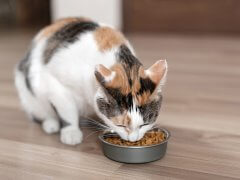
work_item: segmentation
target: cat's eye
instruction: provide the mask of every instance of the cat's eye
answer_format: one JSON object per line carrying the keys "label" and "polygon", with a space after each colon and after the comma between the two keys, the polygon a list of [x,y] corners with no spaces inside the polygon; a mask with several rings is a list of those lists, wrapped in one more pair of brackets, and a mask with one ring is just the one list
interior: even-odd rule
{"label": "cat's eye", "polygon": [[124,125],[117,125],[115,126],[122,127],[126,128],[126,126]]}
{"label": "cat's eye", "polygon": [[150,125],[148,124],[150,123],[147,123],[140,125],[140,129],[141,128],[144,126]]}

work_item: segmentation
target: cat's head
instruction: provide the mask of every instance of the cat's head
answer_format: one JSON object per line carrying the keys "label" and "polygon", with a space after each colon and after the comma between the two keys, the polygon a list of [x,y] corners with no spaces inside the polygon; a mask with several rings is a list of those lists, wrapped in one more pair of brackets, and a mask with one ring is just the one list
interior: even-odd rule
{"label": "cat's head", "polygon": [[96,78],[100,85],[95,96],[95,108],[97,113],[111,129],[120,135],[123,139],[131,141],[136,141],[142,138],[146,132],[152,128],[158,116],[162,101],[161,88],[165,80],[167,72],[167,64],[166,60],[159,60],[148,69],[144,70],[143,66],[140,64],[129,66],[120,63],[116,64],[109,69],[102,65],[98,65],[96,68],[95,73]]}

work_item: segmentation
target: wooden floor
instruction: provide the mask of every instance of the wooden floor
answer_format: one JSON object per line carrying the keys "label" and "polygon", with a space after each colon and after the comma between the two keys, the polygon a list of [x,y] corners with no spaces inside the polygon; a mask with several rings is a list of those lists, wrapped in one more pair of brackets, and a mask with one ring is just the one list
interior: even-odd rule
{"label": "wooden floor", "polygon": [[235,179],[240,179],[240,37],[225,37],[167,36],[130,36],[141,60],[147,67],[159,58],[167,58],[169,63],[169,71],[167,83],[164,92],[165,97],[159,120],[159,124],[172,132],[166,156],[161,160],[152,163],[135,165],[118,163],[105,158],[97,138],[97,134],[84,130],[85,134],[84,142],[76,147],[72,147],[61,144],[59,140],[59,135],[45,135],[39,125],[28,121],[24,113],[20,109],[19,103],[13,83],[13,69],[15,64],[23,55],[28,46],[33,33],[17,32],[1,32],[0,37],[0,179],[8,180],[23,179],[45,179],[78,179],[139,179],[187,179],[191,180],[204,179],[210,180]]}

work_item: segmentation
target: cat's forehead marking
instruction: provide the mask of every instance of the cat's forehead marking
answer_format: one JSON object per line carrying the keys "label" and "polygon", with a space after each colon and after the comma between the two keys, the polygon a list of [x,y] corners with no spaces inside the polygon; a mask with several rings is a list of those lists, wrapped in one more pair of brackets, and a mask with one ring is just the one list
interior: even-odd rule
{"label": "cat's forehead marking", "polygon": [[[128,77],[126,72],[122,65],[118,64],[119,65],[115,65],[110,69],[115,72],[116,72],[116,75],[114,79],[110,82],[106,83],[107,87],[116,89],[120,89],[119,90],[123,96],[127,96],[127,95],[131,94],[136,101],[137,105],[141,106],[148,102],[148,101],[150,97],[153,93],[156,87],[155,83],[145,76],[142,77],[141,72],[137,73],[133,69],[130,73],[130,77]],[[131,80],[132,84],[129,83],[129,79]],[[139,70],[141,69],[140,67]]]}
{"label": "cat's forehead marking", "polygon": [[[115,75],[110,81],[106,81],[101,75],[102,74],[97,73],[97,79],[103,86],[107,96],[110,95],[109,98],[110,100],[113,99],[113,102],[117,101],[117,106],[113,105],[117,108],[121,109],[121,115],[123,111],[129,111],[133,105],[133,100],[137,108],[143,106],[156,97],[154,94],[154,92],[156,85],[145,73],[144,69],[142,65],[138,60],[124,44],[119,47],[119,51],[116,55],[117,61],[111,68],[110,66],[109,72],[113,71]],[[124,119],[126,118],[117,118],[114,120]],[[128,121],[132,121],[130,116]],[[120,113],[115,114],[118,116]],[[103,74],[105,72],[100,72]]]}
{"label": "cat's forehead marking", "polygon": [[[155,87],[155,85],[150,83],[146,80],[147,81],[142,80],[141,83],[138,79],[134,81],[131,87],[127,80],[126,74],[121,75],[117,74],[115,78],[110,82],[106,83],[107,88],[110,94],[112,95],[120,101],[127,101],[122,104],[127,104],[126,107],[127,107],[131,106],[132,102],[134,99],[137,106],[141,106],[149,102],[149,101],[155,97],[156,91],[153,91]],[[113,90],[115,90],[114,92],[118,92],[116,96],[114,95],[117,93],[113,93],[112,89]],[[130,97],[131,95],[131,99]]]}
{"label": "cat's forehead marking", "polygon": [[109,27],[100,27],[94,32],[94,36],[100,51],[105,51],[113,48],[114,47],[118,46],[125,43],[126,41],[126,40],[123,35],[123,34],[118,31],[113,29]]}
{"label": "cat's forehead marking", "polygon": [[128,82],[128,78],[126,73],[122,65],[120,64],[116,64],[110,68],[112,71],[116,72],[116,75],[112,81],[108,83],[106,83],[107,86],[111,88],[116,88],[120,89],[120,90],[123,95],[128,95],[126,94],[130,93],[130,88],[131,88]]}
{"label": "cat's forehead marking", "polygon": [[127,95],[131,92],[134,96],[141,88],[141,84],[139,80],[138,81],[139,77],[138,72],[132,69],[128,69],[129,73],[125,71],[127,70],[126,69],[122,64],[118,63],[118,64],[113,65],[110,69],[116,74],[114,78],[109,82],[105,82],[105,85],[109,88],[119,89],[120,91],[123,95]]}
{"label": "cat's forehead marking", "polygon": [[123,96],[129,95],[130,93],[138,106],[142,106],[148,102],[150,97],[154,91],[156,87],[156,84],[148,77],[147,76],[142,65],[138,60],[125,45],[121,45],[119,49],[120,49],[117,57],[119,62],[110,68],[111,70],[116,72],[116,76],[112,81],[111,83],[108,83],[108,87],[111,88],[119,89]]}
{"label": "cat's forehead marking", "polygon": [[89,19],[85,18],[80,18],[72,17],[68,17],[70,18],[65,18],[57,20],[56,22],[44,28],[37,37],[36,41],[37,40],[39,40],[43,38],[44,37],[49,37],[66,25],[70,23],[78,21],[78,22],[89,21],[90,21]]}

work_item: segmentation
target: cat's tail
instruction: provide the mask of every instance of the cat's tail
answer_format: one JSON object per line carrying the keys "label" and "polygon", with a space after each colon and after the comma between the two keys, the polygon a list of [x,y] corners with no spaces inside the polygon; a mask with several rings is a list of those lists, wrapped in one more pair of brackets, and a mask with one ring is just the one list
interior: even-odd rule
{"label": "cat's tail", "polygon": [[29,58],[28,60],[27,57],[21,61],[20,62],[15,68],[14,77],[15,75],[15,84],[21,104],[23,108],[26,112],[30,119],[35,120],[35,119],[39,119],[40,120],[44,118],[43,115],[42,116],[40,112],[41,107],[39,103],[39,101],[35,95],[32,88],[30,84],[29,73],[30,64],[29,63]]}

